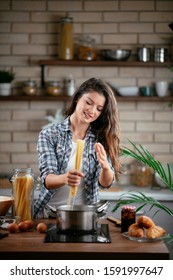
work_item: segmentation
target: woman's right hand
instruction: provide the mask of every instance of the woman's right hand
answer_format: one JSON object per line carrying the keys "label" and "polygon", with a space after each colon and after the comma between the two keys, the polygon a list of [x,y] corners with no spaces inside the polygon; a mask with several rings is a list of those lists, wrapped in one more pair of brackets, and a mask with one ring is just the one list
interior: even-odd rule
{"label": "woman's right hand", "polygon": [[84,174],[80,171],[73,169],[75,170],[69,170],[67,173],[67,180],[66,184],[70,186],[79,186],[82,178],[84,177]]}

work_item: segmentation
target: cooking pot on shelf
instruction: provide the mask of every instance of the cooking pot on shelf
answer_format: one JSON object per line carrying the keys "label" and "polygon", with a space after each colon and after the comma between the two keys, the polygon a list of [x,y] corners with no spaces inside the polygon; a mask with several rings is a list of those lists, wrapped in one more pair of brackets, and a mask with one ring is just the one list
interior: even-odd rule
{"label": "cooking pot on shelf", "polygon": [[105,212],[108,208],[110,204],[108,201],[103,201],[98,204],[92,205],[76,205],[72,206],[66,205],[59,206],[57,209],[57,216],[56,221],[57,229],[61,231],[86,231],[90,232],[91,231],[95,231],[97,227],[97,222],[99,218],[105,216],[106,212]]}

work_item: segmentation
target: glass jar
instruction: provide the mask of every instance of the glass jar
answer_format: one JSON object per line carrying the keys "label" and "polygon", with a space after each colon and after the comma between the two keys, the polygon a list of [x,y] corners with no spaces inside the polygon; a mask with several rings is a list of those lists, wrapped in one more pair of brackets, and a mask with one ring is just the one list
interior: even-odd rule
{"label": "glass jar", "polygon": [[47,92],[48,94],[53,96],[57,96],[61,94],[61,83],[58,81],[50,81],[52,82],[48,82],[47,85]]}
{"label": "glass jar", "polygon": [[79,41],[78,55],[78,59],[81,60],[85,60],[89,61],[96,60],[96,51],[94,46],[95,44],[95,40],[92,38],[88,36],[82,36],[84,37],[80,37],[78,41]]}
{"label": "glass jar", "polygon": [[126,232],[128,231],[128,227],[132,224],[135,223],[136,219],[136,208],[135,206],[131,206],[125,205],[126,206],[122,206],[121,211],[121,232],[124,233],[122,232]]}
{"label": "glass jar", "polygon": [[31,168],[16,168],[18,169],[14,169],[13,175],[11,179],[13,186],[14,209],[14,214],[15,216],[19,216],[21,221],[30,220],[32,219],[33,215],[33,204],[34,176],[33,172]]}
{"label": "glass jar", "polygon": [[129,186],[131,183],[131,165],[129,164],[122,164],[122,169],[123,167],[122,173],[119,177],[119,181],[118,182],[120,186]]}
{"label": "glass jar", "polygon": [[134,166],[133,177],[133,181],[134,185],[141,187],[147,187],[152,185],[153,176],[153,172],[152,172],[151,168],[144,164],[140,163],[136,163]]}
{"label": "glass jar", "polygon": [[27,80],[29,81],[24,82],[23,87],[23,91],[25,95],[28,95],[33,96],[37,94],[37,86],[36,81],[32,80]]}
{"label": "glass jar", "polygon": [[72,60],[74,56],[74,50],[73,33],[73,18],[72,18],[67,15],[66,17],[61,18],[60,23],[60,37],[59,54],[59,58],[63,60]]}

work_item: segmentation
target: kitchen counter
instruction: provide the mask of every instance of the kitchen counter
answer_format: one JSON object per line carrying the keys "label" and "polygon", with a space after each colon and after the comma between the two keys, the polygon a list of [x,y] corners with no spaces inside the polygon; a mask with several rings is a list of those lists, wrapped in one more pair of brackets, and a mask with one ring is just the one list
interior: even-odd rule
{"label": "kitchen counter", "polygon": [[145,194],[146,196],[150,196],[160,201],[173,201],[173,192],[171,192],[168,188],[154,187],[149,187],[151,186],[145,187],[127,186],[122,187],[116,186],[114,186],[110,188],[106,190],[106,189],[100,191],[100,200],[112,200],[116,201],[116,200],[120,199],[121,196],[130,191],[135,192],[141,192]]}
{"label": "kitchen counter", "polygon": [[[33,259],[79,259],[115,259],[119,260],[124,259],[126,260],[131,259],[153,260],[161,259],[159,260],[169,259],[169,252],[166,246],[163,241],[148,243],[144,243],[131,241],[127,239],[121,235],[120,228],[115,226],[114,224],[106,220],[102,220],[101,223],[107,223],[109,226],[111,241],[111,243],[44,243],[45,234],[41,234],[36,231],[36,229],[26,232],[11,233],[6,237],[0,240],[0,259],[6,260],[9,259],[22,259],[26,260]],[[49,220],[35,220],[36,224],[42,221],[48,224],[51,223],[55,223],[54,219]]]}

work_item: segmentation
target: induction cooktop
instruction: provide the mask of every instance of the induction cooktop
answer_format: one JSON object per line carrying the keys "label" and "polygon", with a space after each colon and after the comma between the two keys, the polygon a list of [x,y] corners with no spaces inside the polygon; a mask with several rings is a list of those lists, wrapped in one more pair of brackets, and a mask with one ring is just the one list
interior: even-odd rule
{"label": "induction cooktop", "polygon": [[44,241],[46,243],[62,242],[67,243],[111,243],[110,235],[109,232],[109,228],[108,224],[99,224],[98,226],[97,224],[97,229],[94,231],[87,232],[85,231],[68,231],[64,232],[57,230],[57,229],[56,225],[54,225],[50,226],[46,233],[46,235]]}

